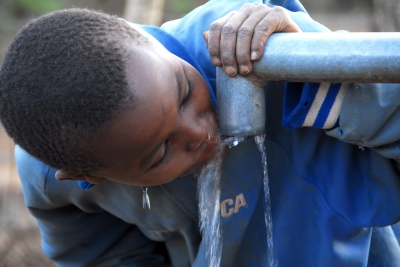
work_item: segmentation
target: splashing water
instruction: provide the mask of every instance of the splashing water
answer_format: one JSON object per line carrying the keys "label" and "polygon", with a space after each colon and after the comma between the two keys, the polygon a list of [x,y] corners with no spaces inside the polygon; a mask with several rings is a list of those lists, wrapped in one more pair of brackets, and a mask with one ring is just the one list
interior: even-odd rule
{"label": "splashing water", "polygon": [[273,239],[272,226],[271,205],[270,194],[268,182],[269,182],[267,167],[267,162],[266,149],[264,145],[265,135],[259,135],[255,137],[255,141],[257,145],[262,157],[262,161],[264,177],[263,184],[264,182],[264,192],[265,196],[264,197],[265,219],[267,235],[267,251],[269,267],[278,267],[278,263],[274,262],[273,253]]}
{"label": "splashing water", "polygon": [[199,205],[200,229],[207,248],[206,257],[210,267],[216,267],[220,266],[222,247],[222,231],[220,228],[220,183],[222,160],[222,153],[226,144],[222,144],[219,148],[218,152],[212,161],[202,170],[198,176],[198,191]]}
{"label": "splashing water", "polygon": [[219,267],[220,265],[223,240],[222,239],[222,230],[220,227],[220,184],[222,161],[222,154],[226,146],[230,148],[237,145],[246,139],[243,137],[232,137],[223,139],[216,155],[212,161],[204,168],[198,176],[198,191],[199,205],[200,227],[207,249],[206,256],[210,267]]}
{"label": "splashing water", "polygon": [[239,136],[235,137],[228,137],[223,140],[224,143],[230,148],[237,146],[238,144],[245,140],[245,137],[242,137]]}
{"label": "splashing water", "polygon": [[[206,246],[206,257],[210,267],[220,267],[222,247],[222,229],[220,229],[220,184],[222,161],[222,155],[223,151],[226,146],[230,148],[237,145],[241,142],[245,140],[245,137],[230,137],[223,140],[218,152],[214,158],[201,172],[198,176],[198,191],[199,205],[200,227]],[[273,254],[273,244],[272,223],[271,208],[270,193],[268,183],[268,179],[266,150],[264,145],[265,135],[255,136],[255,141],[262,156],[262,161],[264,177],[264,187],[265,199],[264,203],[265,209],[265,219],[267,235],[267,249],[268,263],[269,267],[278,267],[278,263],[274,261]]]}

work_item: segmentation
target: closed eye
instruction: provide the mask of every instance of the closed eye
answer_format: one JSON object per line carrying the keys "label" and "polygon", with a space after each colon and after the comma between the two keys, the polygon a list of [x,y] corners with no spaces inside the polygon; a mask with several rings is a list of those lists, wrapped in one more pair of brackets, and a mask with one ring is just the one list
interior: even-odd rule
{"label": "closed eye", "polygon": [[164,144],[164,149],[163,149],[164,151],[162,156],[155,164],[150,167],[153,168],[154,168],[162,164],[168,157],[169,150],[168,139],[167,139]]}
{"label": "closed eye", "polygon": [[181,104],[181,110],[185,107],[191,98],[193,90],[193,85],[190,80],[187,80],[188,91],[187,94],[183,100]]}

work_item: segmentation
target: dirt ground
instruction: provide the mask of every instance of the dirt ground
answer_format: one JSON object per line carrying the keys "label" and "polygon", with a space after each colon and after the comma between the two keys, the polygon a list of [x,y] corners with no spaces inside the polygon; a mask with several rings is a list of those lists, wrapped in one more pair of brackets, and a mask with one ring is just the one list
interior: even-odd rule
{"label": "dirt ground", "polygon": [[[9,139],[4,130],[0,124],[0,266],[9,267],[39,267],[56,266],[45,257],[41,249],[40,240],[40,234],[36,222],[29,213],[24,204],[22,193],[15,166],[13,153],[14,147],[13,142]],[[373,23],[368,14],[344,14],[340,15],[334,14],[316,14],[311,16],[333,30],[344,29],[350,31],[371,31]],[[5,51],[0,46],[0,48],[0,54]],[[0,55],[0,59],[3,55]]]}

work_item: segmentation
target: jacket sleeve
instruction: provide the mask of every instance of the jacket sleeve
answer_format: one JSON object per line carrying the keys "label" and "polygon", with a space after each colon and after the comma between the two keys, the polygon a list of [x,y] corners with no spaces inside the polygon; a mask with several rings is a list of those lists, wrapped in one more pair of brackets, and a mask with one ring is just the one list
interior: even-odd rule
{"label": "jacket sleeve", "polygon": [[400,84],[342,84],[312,83],[300,84],[293,83],[287,85],[285,93],[284,111],[283,118],[283,126],[290,129],[304,127],[311,127],[325,129],[328,135],[349,143],[357,145],[362,149],[365,147],[372,148],[384,157],[400,162],[400,151],[399,147],[400,133]]}
{"label": "jacket sleeve", "polygon": [[[89,213],[81,210],[67,201],[58,201],[56,205],[46,196],[47,179],[54,179],[54,170],[32,157],[19,147],[16,147],[15,154],[18,172],[21,180],[26,205],[31,213],[36,219],[40,228],[42,239],[42,247],[46,256],[52,260],[58,266],[170,266],[165,261],[164,257],[154,252],[159,249],[160,243],[147,239],[136,226],[129,224],[110,214],[99,209],[95,212]],[[76,183],[66,183],[65,189],[68,190],[71,185],[80,190]]]}
{"label": "jacket sleeve", "polygon": [[358,145],[362,150],[364,146],[372,148],[380,154],[388,158],[393,159],[398,163],[400,162],[400,151],[399,147],[400,133],[400,84],[351,84],[343,100],[340,116],[339,124],[335,127],[327,131],[327,134],[344,141]]}
{"label": "jacket sleeve", "polygon": [[[349,143],[357,145],[361,148],[366,147],[372,148],[384,157],[400,162],[400,122],[400,112],[399,108],[400,102],[400,84],[355,84],[341,83],[337,84],[321,83],[287,83],[285,90],[285,96],[282,126],[290,129],[304,127],[310,127],[324,129],[328,135]],[[305,31],[330,31],[317,24],[303,12],[290,12],[292,19]]]}
{"label": "jacket sleeve", "polygon": [[[365,147],[371,147],[383,156],[399,161],[400,155],[397,141],[400,131],[396,130],[400,127],[395,122],[398,115],[397,107],[400,97],[399,85],[389,84],[347,84],[311,83],[287,83],[285,93],[283,119],[282,123],[284,127],[289,129],[307,127],[325,129],[327,134],[343,141],[353,143]],[[237,10],[245,3],[240,0],[211,0],[204,5],[194,10],[182,19],[166,23],[161,28],[171,34],[185,45],[199,62],[215,91],[215,68],[211,63],[202,35],[212,22],[232,10]],[[287,9],[290,16],[304,32],[326,32],[330,30],[310,17],[298,1],[269,0],[271,1],[252,0],[247,2],[282,6]]]}

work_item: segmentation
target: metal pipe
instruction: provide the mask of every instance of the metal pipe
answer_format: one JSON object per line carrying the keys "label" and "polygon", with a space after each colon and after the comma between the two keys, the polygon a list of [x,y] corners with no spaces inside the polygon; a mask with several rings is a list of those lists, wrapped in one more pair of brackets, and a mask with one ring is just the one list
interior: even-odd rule
{"label": "metal pipe", "polygon": [[217,68],[217,92],[218,114],[220,134],[228,136],[247,136],[258,135],[265,132],[265,124],[266,118],[265,113],[266,109],[265,104],[265,92],[263,88],[257,86],[243,77],[239,76],[232,78],[226,75],[222,68]]}
{"label": "metal pipe", "polygon": [[[329,82],[333,83],[344,82],[379,83],[400,83],[400,33],[353,33],[341,32],[339,33],[278,33],[271,35],[265,47],[262,58],[253,64],[253,71],[256,77],[264,81],[315,82]],[[265,130],[265,96],[264,89],[241,76],[231,78],[226,75],[221,68],[217,68],[217,94],[220,131],[222,135],[233,136],[245,136],[262,134]]]}

